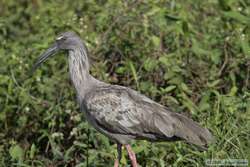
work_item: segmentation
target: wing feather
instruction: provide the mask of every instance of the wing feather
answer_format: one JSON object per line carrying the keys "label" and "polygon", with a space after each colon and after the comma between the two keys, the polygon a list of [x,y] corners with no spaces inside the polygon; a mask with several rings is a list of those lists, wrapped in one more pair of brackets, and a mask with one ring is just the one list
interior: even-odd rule
{"label": "wing feather", "polygon": [[135,138],[145,138],[151,140],[172,140],[183,139],[191,143],[199,145],[206,145],[212,138],[212,136],[208,130],[199,126],[199,125],[190,119],[184,116],[170,111],[165,107],[159,104],[131,89],[125,87],[110,85],[111,86],[102,87],[93,91],[86,96],[86,102],[88,110],[97,123],[103,128],[108,131],[117,134],[119,134],[135,136]]}

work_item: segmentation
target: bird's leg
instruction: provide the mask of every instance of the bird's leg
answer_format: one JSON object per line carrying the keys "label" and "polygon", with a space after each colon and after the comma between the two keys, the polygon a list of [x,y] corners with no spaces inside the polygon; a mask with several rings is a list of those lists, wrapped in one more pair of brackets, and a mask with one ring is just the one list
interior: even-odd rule
{"label": "bird's leg", "polygon": [[137,167],[137,165],[136,156],[131,147],[128,143],[127,145],[125,145],[127,151],[130,159],[132,163],[132,167]]}
{"label": "bird's leg", "polygon": [[114,167],[119,167],[119,163],[121,159],[122,155],[122,145],[118,143],[117,142],[117,147],[118,157],[115,161]]}

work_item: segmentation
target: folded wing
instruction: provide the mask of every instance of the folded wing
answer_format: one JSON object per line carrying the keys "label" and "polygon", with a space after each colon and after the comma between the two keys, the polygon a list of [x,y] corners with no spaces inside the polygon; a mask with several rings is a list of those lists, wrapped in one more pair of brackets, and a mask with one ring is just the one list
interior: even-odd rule
{"label": "folded wing", "polygon": [[192,120],[180,114],[169,111],[167,108],[155,102],[131,89],[119,86],[110,85],[110,86],[101,87],[90,93],[86,96],[86,105],[93,118],[98,124],[100,126],[111,133],[134,136],[137,139],[145,139],[155,141],[161,140],[162,141],[167,140],[171,141],[178,140],[184,140],[190,143],[200,146],[206,146],[212,139],[211,133],[206,129],[202,127]]}

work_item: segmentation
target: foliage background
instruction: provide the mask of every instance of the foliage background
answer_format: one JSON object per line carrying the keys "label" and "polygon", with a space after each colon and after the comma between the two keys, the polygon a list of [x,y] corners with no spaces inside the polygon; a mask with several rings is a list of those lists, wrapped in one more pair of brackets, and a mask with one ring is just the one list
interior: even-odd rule
{"label": "foliage background", "polygon": [[[48,61],[31,77],[29,71],[36,58],[50,45],[57,34],[64,31],[70,30],[78,32],[86,42],[91,54],[92,66],[92,74],[96,77],[107,82],[132,87],[162,104],[167,105],[176,112],[183,112],[210,129],[216,138],[216,142],[205,152],[198,151],[198,149],[180,142],[172,143],[151,143],[144,141],[136,142],[132,145],[137,154],[138,160],[141,166],[205,166],[205,159],[250,159],[250,24],[250,2],[246,0],[179,0],[152,0],[144,1],[94,0],[78,1],[66,0],[62,1],[56,0],[45,1],[39,0],[0,0],[0,7],[0,115],[0,166],[87,166],[86,161],[88,157],[89,166],[112,166],[116,151],[116,146],[105,137],[98,133],[87,124],[76,102],[75,93],[69,79],[67,57],[62,52]],[[126,158],[127,154],[123,154],[122,163],[124,167],[130,163]]]}

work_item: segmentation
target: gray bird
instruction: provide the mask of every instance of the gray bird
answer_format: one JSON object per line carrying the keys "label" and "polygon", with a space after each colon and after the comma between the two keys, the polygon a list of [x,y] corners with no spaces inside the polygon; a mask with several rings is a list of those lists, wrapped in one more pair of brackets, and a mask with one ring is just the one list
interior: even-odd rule
{"label": "gray bird", "polygon": [[109,138],[117,143],[118,158],[115,161],[115,167],[119,167],[119,162],[121,158],[122,145],[126,148],[133,167],[137,167],[136,157],[129,144],[131,140],[138,139],[153,141],[174,141],[183,140],[190,144],[194,144],[201,147],[206,147],[211,142],[213,138],[211,134],[207,129],[202,127],[192,120],[183,115],[171,111],[166,107],[154,101],[130,88],[117,85],[112,85],[98,80],[91,76],[89,72],[90,66],[88,56],[88,51],[85,45],[78,35],[73,32],[66,32],[59,35],[56,39],[55,43],[43,54],[39,57],[33,68],[34,71],[40,64],[60,50],[65,50],[69,52],[68,56],[70,75],[74,86],[77,92],[77,98],[80,106],[80,110],[85,113],[86,118],[91,125],[97,130]]}

